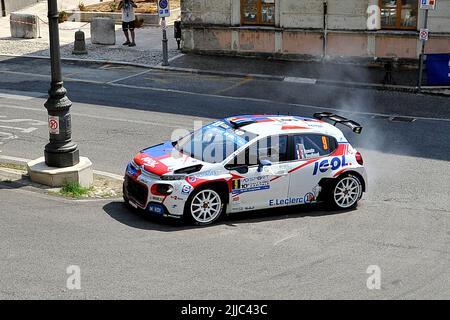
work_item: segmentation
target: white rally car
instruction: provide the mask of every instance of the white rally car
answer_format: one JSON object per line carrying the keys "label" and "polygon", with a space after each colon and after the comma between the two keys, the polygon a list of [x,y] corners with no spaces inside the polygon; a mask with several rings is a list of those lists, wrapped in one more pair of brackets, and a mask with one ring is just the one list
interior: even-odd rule
{"label": "white rally car", "polygon": [[[195,224],[206,225],[214,222],[224,213],[238,212],[321,202],[325,202],[335,209],[348,209],[356,206],[367,186],[367,178],[361,154],[349,144],[343,133],[334,125],[343,124],[356,133],[361,133],[362,127],[357,123],[337,115],[325,112],[314,114],[314,119],[295,116],[269,115],[249,115],[226,118],[209,124],[175,141],[169,141],[143,150],[135,156],[126,169],[123,192],[125,202],[150,214],[165,216],[190,218]],[[324,120],[333,121],[333,126]]]}

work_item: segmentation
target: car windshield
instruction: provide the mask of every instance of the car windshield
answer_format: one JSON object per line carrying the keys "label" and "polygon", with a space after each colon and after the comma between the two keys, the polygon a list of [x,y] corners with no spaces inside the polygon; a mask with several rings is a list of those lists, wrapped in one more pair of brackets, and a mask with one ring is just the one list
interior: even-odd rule
{"label": "car windshield", "polygon": [[258,135],[239,129],[235,129],[223,121],[217,121],[205,126],[198,130],[193,132],[174,143],[176,149],[182,153],[188,155],[193,158],[206,162],[213,163],[218,163],[223,161],[235,151],[246,144]]}

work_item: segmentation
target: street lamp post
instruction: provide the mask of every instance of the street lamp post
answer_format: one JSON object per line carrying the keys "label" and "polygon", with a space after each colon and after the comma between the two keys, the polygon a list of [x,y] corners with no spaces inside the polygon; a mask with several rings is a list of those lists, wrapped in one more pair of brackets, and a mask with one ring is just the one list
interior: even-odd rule
{"label": "street lamp post", "polygon": [[60,45],[59,38],[58,15],[57,0],[48,0],[49,37],[50,41],[51,79],[51,86],[48,99],[44,105],[48,112],[49,124],[49,142],[45,147],[45,162],[48,166],[62,168],[74,166],[80,162],[78,146],[72,142],[71,133],[71,121],[70,108],[72,104],[66,94],[67,92],[63,85],[61,68]]}

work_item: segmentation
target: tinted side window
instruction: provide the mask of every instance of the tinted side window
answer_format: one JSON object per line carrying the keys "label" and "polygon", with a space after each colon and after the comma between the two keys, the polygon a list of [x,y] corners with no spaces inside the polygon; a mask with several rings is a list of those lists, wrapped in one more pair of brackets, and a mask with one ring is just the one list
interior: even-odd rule
{"label": "tinted side window", "polygon": [[294,135],[294,158],[297,160],[302,160],[315,158],[328,155],[335,151],[337,147],[337,142],[334,138],[324,135],[308,134],[303,135]]}
{"label": "tinted side window", "polygon": [[245,151],[235,157],[231,163],[234,165],[257,165],[260,160],[269,160],[273,163],[281,162],[288,160],[288,135],[283,135],[281,136],[273,136],[266,138],[261,139],[247,148]]}

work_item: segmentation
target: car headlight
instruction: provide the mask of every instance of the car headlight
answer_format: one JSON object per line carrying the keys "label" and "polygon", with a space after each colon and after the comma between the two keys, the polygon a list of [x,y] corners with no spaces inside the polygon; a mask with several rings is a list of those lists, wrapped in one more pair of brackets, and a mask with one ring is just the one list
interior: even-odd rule
{"label": "car headlight", "polygon": [[161,180],[171,181],[176,180],[184,180],[186,177],[186,175],[176,175],[171,174],[167,175],[163,175],[161,176]]}

